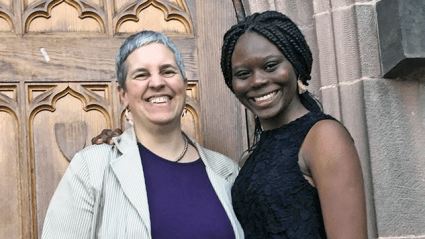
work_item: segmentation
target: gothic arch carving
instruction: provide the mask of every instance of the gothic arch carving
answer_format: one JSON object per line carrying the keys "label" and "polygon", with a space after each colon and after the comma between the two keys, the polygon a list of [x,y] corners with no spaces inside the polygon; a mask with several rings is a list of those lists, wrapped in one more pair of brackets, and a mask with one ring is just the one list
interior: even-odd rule
{"label": "gothic arch carving", "polygon": [[5,112],[12,116],[13,120],[14,120],[17,131],[18,133],[18,117],[14,111],[14,110],[6,106],[0,105],[0,112]]}
{"label": "gothic arch carving", "polygon": [[18,102],[18,100],[17,85],[0,85],[0,112],[4,112],[8,114],[12,117],[14,123],[15,131],[18,136],[19,133],[19,112],[20,108]]}
{"label": "gothic arch carving", "polygon": [[[105,127],[111,127],[111,109],[109,92],[110,84],[106,83],[105,84],[99,83],[95,84],[91,83],[61,83],[55,84],[31,83],[27,85],[27,111],[29,116],[28,123],[29,148],[32,191],[33,203],[34,209],[37,205],[37,189],[36,180],[40,180],[40,176],[37,172],[36,167],[40,163],[39,156],[35,150],[37,146],[36,130],[40,128],[40,119],[36,116],[41,113],[41,119],[51,113],[54,120],[49,122],[55,137],[51,143],[56,143],[57,149],[48,152],[61,152],[65,160],[70,161],[76,152],[80,151],[84,147],[89,130],[89,124],[84,120],[94,111],[98,112],[97,117],[104,117]],[[62,99],[66,101],[70,99],[70,95],[75,102],[80,101],[85,117],[67,118],[62,118],[58,113],[54,115],[54,111],[63,112],[64,107],[58,108]],[[37,235],[37,227],[38,223],[43,221],[44,211],[34,210],[32,214],[32,218],[35,232]],[[68,134],[73,130],[75,134]],[[78,109],[76,105],[73,110]],[[104,90],[104,93],[98,93]]]}
{"label": "gothic arch carving", "polygon": [[[55,105],[58,100],[63,97],[69,94],[80,100],[84,104],[83,111],[97,110],[101,112],[105,117],[109,125],[111,125],[111,119],[106,109],[108,104],[109,96],[105,99],[96,94],[90,91],[90,87],[97,87],[92,85],[88,86],[81,86],[81,89],[76,89],[75,90],[76,86],[68,85],[33,85],[28,87],[28,93],[30,108],[30,123],[38,112],[42,110],[55,111]],[[33,91],[44,91],[44,92],[32,99],[31,100],[31,96]]]}
{"label": "gothic arch carving", "polygon": [[0,3],[0,18],[2,18],[9,24],[10,28],[10,30],[14,32],[14,29],[15,15],[4,6]]}
{"label": "gothic arch carving", "polygon": [[12,117],[15,122],[16,127],[18,130],[19,119],[17,114],[19,114],[19,108],[17,98],[17,86],[15,85],[0,85],[0,112],[5,112],[12,116]]}
{"label": "gothic arch carving", "polygon": [[65,2],[76,8],[79,14],[79,18],[83,19],[88,17],[95,19],[103,30],[105,32],[106,12],[98,6],[91,3],[85,0],[42,0],[30,6],[26,9],[23,17],[25,24],[25,32],[29,32],[29,27],[31,23],[34,19],[39,17],[43,17],[47,19],[51,17],[51,12],[53,8],[61,3]]}
{"label": "gothic arch carving", "polygon": [[3,105],[16,109],[18,108],[17,103],[17,86],[15,85],[0,85],[0,106]]}
{"label": "gothic arch carving", "polygon": [[131,3],[118,12],[114,18],[115,33],[119,32],[120,26],[126,21],[133,21],[137,22],[139,20],[137,15],[144,9],[150,6],[153,6],[161,10],[164,14],[164,19],[167,21],[172,20],[176,20],[180,22],[184,25],[187,34],[193,34],[194,30],[190,15],[187,11],[188,8],[183,0],[179,0],[180,5],[175,4],[165,0],[140,0],[135,2]]}
{"label": "gothic arch carving", "polygon": [[193,137],[200,143],[202,139],[201,137],[200,124],[201,126],[199,112],[200,114],[200,107],[198,101],[198,86],[196,82],[189,82],[186,90],[187,94],[186,103],[185,109],[182,116],[182,127],[184,131]]}

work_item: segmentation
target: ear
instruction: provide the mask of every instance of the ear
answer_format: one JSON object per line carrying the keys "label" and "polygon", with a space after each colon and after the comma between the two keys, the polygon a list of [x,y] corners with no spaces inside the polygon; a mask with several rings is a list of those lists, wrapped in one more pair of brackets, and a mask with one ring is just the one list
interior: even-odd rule
{"label": "ear", "polygon": [[125,108],[128,106],[128,96],[126,91],[119,85],[117,87],[117,91],[118,89],[121,105],[122,103]]}

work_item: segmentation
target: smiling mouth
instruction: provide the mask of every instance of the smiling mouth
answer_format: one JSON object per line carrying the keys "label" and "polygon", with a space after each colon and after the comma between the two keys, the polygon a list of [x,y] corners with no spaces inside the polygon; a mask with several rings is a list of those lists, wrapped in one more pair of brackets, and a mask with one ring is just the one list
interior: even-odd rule
{"label": "smiling mouth", "polygon": [[276,96],[277,92],[278,91],[273,91],[275,92],[272,92],[266,95],[259,97],[255,97],[253,98],[254,102],[260,102],[269,100]]}
{"label": "smiling mouth", "polygon": [[152,97],[148,99],[148,102],[154,104],[166,103],[170,101],[171,100],[170,97],[166,96],[163,96],[159,97]]}

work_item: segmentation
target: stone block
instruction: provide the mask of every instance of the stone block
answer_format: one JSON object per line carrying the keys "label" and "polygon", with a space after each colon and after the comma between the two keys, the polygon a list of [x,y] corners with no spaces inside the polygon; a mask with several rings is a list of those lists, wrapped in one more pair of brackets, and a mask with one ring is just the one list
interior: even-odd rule
{"label": "stone block", "polygon": [[329,0],[313,0],[314,14],[317,15],[324,13],[330,12],[331,11],[331,7],[330,2]]}
{"label": "stone block", "polygon": [[377,26],[376,18],[375,13],[375,6],[368,4],[360,4],[355,6],[356,11],[357,25],[357,30],[359,46],[360,59],[361,73],[362,77],[373,77],[377,78],[381,75],[381,71],[379,49],[379,42]]}
{"label": "stone block", "polygon": [[401,78],[407,76],[412,72],[419,68],[425,68],[425,19],[423,15],[425,11],[425,1],[411,0],[382,0],[377,3],[376,8],[378,24],[382,71],[382,75],[387,78]]}
{"label": "stone block", "polygon": [[335,47],[333,31],[333,26],[331,13],[325,13],[316,16],[316,29],[317,41],[319,52],[319,58],[316,60],[319,62],[321,82],[322,86],[328,86],[333,84],[337,84],[337,68]]}
{"label": "stone block", "polygon": [[337,9],[338,8],[350,6],[354,5],[355,1],[356,0],[331,0],[331,5],[333,9]]}
{"label": "stone block", "polygon": [[333,86],[322,87],[321,90],[321,100],[324,112],[330,115],[339,120],[341,120],[341,109],[340,102],[339,89],[337,85],[333,85]]}
{"label": "stone block", "polygon": [[302,31],[310,48],[312,53],[313,61],[311,76],[311,80],[309,83],[308,89],[315,94],[319,94],[319,90],[322,85],[320,76],[320,72],[319,53],[320,51],[318,47],[318,44],[316,32],[314,25],[308,28],[304,28]]}
{"label": "stone block", "polygon": [[365,112],[368,131],[369,146],[375,203],[377,228],[379,238],[392,237],[402,237],[425,235],[425,151],[425,83],[418,81],[406,81],[378,79],[363,81],[364,88]]}
{"label": "stone block", "polygon": [[368,238],[377,238],[376,219],[374,202],[373,185],[370,163],[369,145],[365,112],[363,86],[363,80],[368,80],[368,78],[348,83],[340,83],[341,115],[343,124],[347,128],[354,140],[356,148],[360,158],[363,174],[366,198],[367,221],[368,231]]}
{"label": "stone block", "polygon": [[313,5],[311,1],[288,0],[275,0],[275,2],[276,10],[281,12],[285,14],[290,18],[302,29],[306,28],[310,28],[313,24]]}
{"label": "stone block", "polygon": [[[269,1],[265,0],[247,0],[243,2],[246,9],[250,9],[249,10],[245,12],[248,14],[252,14],[256,12],[262,12],[268,10],[275,10],[274,5],[272,6],[271,7]],[[246,3],[248,4],[245,4]]]}
{"label": "stone block", "polygon": [[361,69],[360,60],[359,45],[357,31],[357,20],[354,6],[352,6],[347,8],[343,8],[333,11],[333,21],[335,40],[336,56],[338,71],[338,81],[341,82],[356,80],[361,78]]}

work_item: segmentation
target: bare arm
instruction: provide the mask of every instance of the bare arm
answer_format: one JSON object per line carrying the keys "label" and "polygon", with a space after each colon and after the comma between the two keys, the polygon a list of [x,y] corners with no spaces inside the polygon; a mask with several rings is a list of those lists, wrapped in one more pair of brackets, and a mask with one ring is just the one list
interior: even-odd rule
{"label": "bare arm", "polygon": [[339,123],[333,120],[323,120],[314,125],[308,134],[301,148],[304,160],[313,178],[315,186],[318,190],[327,235],[329,239],[358,239],[367,238],[367,231],[365,198],[362,172],[359,157],[351,137],[345,128]]}

